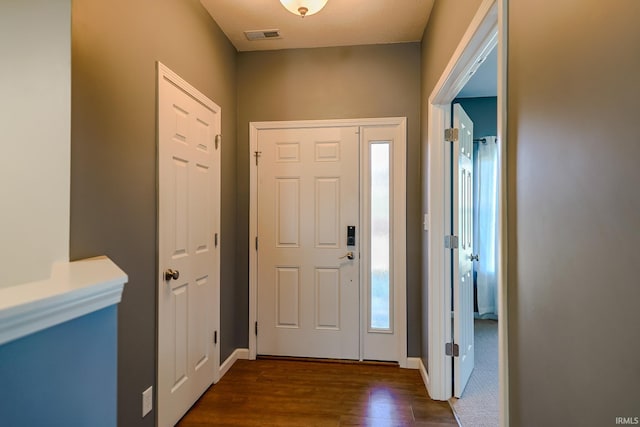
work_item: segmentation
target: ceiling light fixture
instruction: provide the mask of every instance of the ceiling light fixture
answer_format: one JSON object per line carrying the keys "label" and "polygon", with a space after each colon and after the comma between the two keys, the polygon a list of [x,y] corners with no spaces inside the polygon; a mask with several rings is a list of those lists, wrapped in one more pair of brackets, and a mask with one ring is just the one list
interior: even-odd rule
{"label": "ceiling light fixture", "polygon": [[306,16],[312,15],[318,12],[323,9],[326,4],[328,0],[279,0],[285,8],[292,13],[300,16],[303,18]]}

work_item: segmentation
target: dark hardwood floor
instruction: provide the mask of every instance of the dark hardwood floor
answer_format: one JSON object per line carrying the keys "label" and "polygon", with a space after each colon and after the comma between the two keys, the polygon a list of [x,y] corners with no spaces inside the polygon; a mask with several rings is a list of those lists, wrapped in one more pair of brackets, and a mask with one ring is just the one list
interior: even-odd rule
{"label": "dark hardwood floor", "polygon": [[220,426],[361,426],[456,426],[457,422],[448,403],[431,400],[428,396],[420,375],[419,371],[371,364],[351,364],[285,360],[238,360],[222,380],[208,390],[177,425],[181,427]]}

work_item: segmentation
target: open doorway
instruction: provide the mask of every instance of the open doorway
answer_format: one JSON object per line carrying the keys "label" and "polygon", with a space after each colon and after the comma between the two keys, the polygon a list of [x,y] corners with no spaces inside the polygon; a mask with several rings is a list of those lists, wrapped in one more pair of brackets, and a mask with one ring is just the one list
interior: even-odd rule
{"label": "open doorway", "polygon": [[[471,129],[472,144],[469,154],[471,181],[469,198],[471,202],[470,219],[471,254],[470,259],[470,280],[471,293],[470,304],[473,317],[473,368],[466,383],[458,390],[454,387],[454,395],[451,399],[451,405],[462,425],[499,425],[498,393],[498,270],[498,175],[499,165],[498,161],[499,147],[497,137],[497,51],[495,47],[486,57],[471,78],[452,102],[454,108],[462,109],[472,124]],[[460,373],[454,370],[454,380]],[[452,325],[453,331],[457,325]]]}
{"label": "open doorway", "polygon": [[[448,166],[453,157],[460,152],[463,144],[449,144],[456,138],[454,129],[444,132],[452,126],[452,105],[460,92],[493,50],[497,50],[497,66],[496,133],[498,148],[497,178],[498,186],[496,272],[497,283],[498,341],[498,389],[499,425],[508,425],[508,390],[506,292],[505,280],[506,262],[506,218],[504,214],[505,198],[505,160],[506,86],[506,32],[504,27],[506,4],[505,0],[484,0],[481,5],[430,96],[428,103],[428,220],[428,251],[429,255],[428,292],[428,390],[433,399],[448,400],[455,394],[462,395],[465,388],[453,383],[461,378],[454,373],[469,372],[469,360],[473,370],[473,355],[466,357],[473,347],[474,329],[473,301],[473,290],[469,292],[472,273],[457,262],[479,255],[474,252],[467,254],[460,250],[457,232],[463,231],[469,236],[468,219],[462,219],[452,205],[452,189],[456,188],[459,193],[468,195],[469,185],[462,189],[460,176]],[[473,148],[473,139],[465,132],[465,149]],[[456,266],[465,273],[465,286],[460,286],[462,275],[454,275]],[[463,228],[454,229],[463,222]],[[467,422],[462,425],[474,425]]]}

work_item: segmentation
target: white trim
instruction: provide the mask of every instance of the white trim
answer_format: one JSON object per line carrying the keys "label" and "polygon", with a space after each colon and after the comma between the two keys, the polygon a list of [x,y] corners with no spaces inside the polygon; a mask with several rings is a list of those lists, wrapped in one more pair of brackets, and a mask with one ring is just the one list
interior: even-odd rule
{"label": "white trim", "polygon": [[261,129],[267,129],[270,124],[250,123],[250,146],[249,159],[250,181],[250,199],[249,262],[249,360],[255,360],[257,352],[257,336],[256,332],[257,324],[257,251],[256,245],[257,233],[257,169],[254,165],[254,155],[257,151],[258,131]]}
{"label": "white trim", "polygon": [[499,398],[499,427],[509,427],[509,370],[508,347],[508,287],[507,274],[508,270],[507,191],[507,119],[508,115],[507,106],[507,68],[508,46],[507,42],[508,26],[508,0],[497,0],[498,4],[498,106],[497,129],[499,144],[499,180],[500,192],[498,200],[499,205],[498,212],[498,231],[499,235],[498,254],[498,332],[499,338],[498,342]]}
{"label": "white trim", "polygon": [[433,399],[446,400],[451,391],[447,389],[446,377],[451,368],[446,366],[446,358],[438,356],[445,354],[445,339],[451,335],[451,322],[446,319],[450,311],[446,302],[446,284],[444,267],[446,256],[444,246],[445,224],[445,208],[444,146],[440,140],[444,127],[447,110],[430,104],[428,108],[429,121],[438,125],[429,126],[428,147],[428,205],[430,212],[430,229],[428,240],[428,327],[428,360],[431,383],[430,394]]}
{"label": "white trim", "polygon": [[[341,119],[311,120],[289,121],[275,121],[253,122],[249,124],[251,130],[278,129],[287,128],[291,129],[306,128],[331,127],[344,127],[377,126],[400,126],[404,125],[406,129],[406,117],[384,117],[382,118]],[[254,161],[252,152],[250,153],[252,162]]]}
{"label": "white trim", "polygon": [[498,42],[497,20],[498,20],[497,0],[484,0],[467,29],[429,98],[429,104],[447,104],[451,102],[470,79],[471,75],[481,64],[477,60],[488,55]]}
{"label": "white trim", "polygon": [[157,62],[158,72],[158,80],[164,79],[182,90],[215,113],[220,114],[222,110],[213,101],[208,98],[197,89],[166,66],[159,61]]}
{"label": "white trim", "polygon": [[406,369],[420,369],[421,359],[418,357],[407,357]]}
{"label": "white trim", "polygon": [[0,289],[0,345],[8,342],[107,307],[120,302],[124,284],[128,281],[128,277],[118,266],[105,256],[71,262],[53,263],[51,275],[49,279]]}
{"label": "white trim", "polygon": [[245,348],[237,348],[219,367],[218,379],[221,379],[231,368],[237,360],[249,360],[249,349]]}
{"label": "white trim", "polygon": [[499,354],[501,426],[508,426],[508,397],[506,333],[507,329],[506,264],[506,140],[506,20],[507,0],[484,0],[429,97],[428,112],[428,200],[430,227],[428,244],[429,258],[428,288],[429,390],[431,397],[438,400],[448,400],[452,395],[450,358],[445,356],[444,343],[451,339],[451,322],[448,308],[451,300],[451,290],[447,283],[447,273],[445,267],[447,256],[444,244],[447,202],[445,189],[446,185],[445,151],[443,147],[443,135],[450,112],[450,103],[468,80],[470,74],[477,67],[478,59],[487,54],[494,46],[498,45],[498,140],[501,146],[500,171],[501,176],[499,229],[501,246],[498,250],[500,261],[499,284]]}
{"label": "white trim", "polygon": [[[255,241],[257,234],[257,172],[254,155],[257,150],[258,138],[258,131],[266,129],[336,127],[347,127],[398,126],[404,137],[404,142],[397,153],[399,162],[394,179],[398,188],[397,201],[394,205],[394,216],[397,222],[393,225],[402,231],[394,236],[394,256],[402,263],[401,267],[394,269],[394,280],[401,285],[398,291],[398,300],[395,307],[395,326],[398,332],[399,357],[398,364],[405,369],[407,365],[407,332],[406,315],[407,311],[406,296],[406,182],[406,117],[389,117],[387,118],[378,118],[284,121],[253,122],[249,123],[250,145],[249,159],[250,171],[250,218],[249,243],[249,360],[256,360],[257,342],[254,328],[257,320],[257,254],[255,248]],[[362,343],[365,329],[361,327],[360,336],[360,342]],[[360,350],[361,356],[363,351],[361,346]]]}
{"label": "white trim", "polygon": [[407,330],[407,282],[406,278],[407,266],[406,256],[407,212],[406,188],[407,178],[407,168],[406,164],[407,150],[407,135],[406,118],[401,118],[400,126],[404,143],[398,147],[395,143],[392,154],[393,162],[393,186],[394,190],[393,211],[393,254],[394,284],[401,284],[398,290],[397,297],[399,301],[395,301],[395,330],[399,335],[398,343],[400,347],[398,352],[399,356],[399,365],[403,368],[407,368],[407,349],[408,345]]}
{"label": "white trim", "polygon": [[420,357],[418,362],[419,364],[418,368],[420,372],[422,379],[428,394],[431,395],[430,386],[430,380],[429,375],[425,366],[421,358]]}

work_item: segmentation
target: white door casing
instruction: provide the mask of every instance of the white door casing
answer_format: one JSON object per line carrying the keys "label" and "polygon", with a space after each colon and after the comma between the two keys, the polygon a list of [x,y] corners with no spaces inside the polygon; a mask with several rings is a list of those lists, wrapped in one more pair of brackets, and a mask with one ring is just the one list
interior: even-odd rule
{"label": "white door casing", "polygon": [[427,209],[428,214],[427,255],[428,269],[427,276],[428,320],[428,377],[425,382],[431,397],[438,400],[448,400],[453,394],[451,360],[445,353],[445,344],[451,337],[451,288],[446,275],[450,264],[443,241],[448,231],[446,226],[447,214],[446,181],[449,171],[445,168],[447,155],[444,142],[444,131],[450,124],[451,103],[489,52],[497,45],[498,52],[497,139],[499,146],[499,169],[500,183],[498,187],[499,211],[498,217],[499,243],[497,251],[498,260],[498,317],[499,399],[501,427],[509,426],[508,322],[506,277],[508,265],[506,199],[506,152],[507,148],[506,133],[507,105],[507,22],[508,0],[483,0],[430,95],[426,106],[428,119],[428,140],[424,172],[427,178]]}
{"label": "white door casing", "polygon": [[458,347],[458,355],[453,359],[454,367],[454,395],[460,398],[474,368],[474,328],[473,285],[473,174],[473,123],[460,104],[453,104],[453,125],[459,132],[459,138],[453,145],[452,167],[453,171],[452,196],[453,227],[452,234],[458,237],[458,249],[453,251],[453,341]]}
{"label": "white door casing", "polygon": [[173,426],[217,378],[219,367],[219,347],[217,343],[219,316],[220,148],[216,136],[220,134],[220,108],[162,64],[158,63],[158,237],[158,336],[157,409],[159,426]]}
{"label": "white door casing", "polygon": [[[250,122],[250,142],[251,146],[250,169],[250,249],[249,324],[249,359],[255,359],[259,344],[260,352],[265,354],[262,346],[263,334],[265,326],[262,320],[258,323],[258,307],[263,304],[260,283],[263,279],[262,268],[258,268],[258,260],[265,240],[259,227],[264,227],[264,221],[258,219],[258,208],[264,199],[258,183],[259,168],[256,164],[255,153],[261,151],[259,159],[260,165],[265,159],[265,151],[258,147],[262,132],[272,130],[295,129],[352,128],[362,135],[364,129],[377,128],[383,131],[387,128],[394,128],[392,145],[393,171],[393,191],[395,195],[393,206],[393,248],[393,270],[394,292],[393,296],[394,334],[387,334],[387,346],[391,348],[392,360],[397,360],[403,368],[407,365],[406,301],[406,118],[381,118],[379,119],[355,119],[321,120],[286,122]],[[354,358],[363,358],[365,343],[373,334],[366,334],[367,317],[366,286],[361,285],[358,306],[352,308],[348,316],[356,319],[357,334],[354,342],[360,346]],[[365,214],[360,207],[360,219],[355,218],[354,224],[342,222],[341,239],[346,239],[346,225],[361,224],[357,226],[356,239],[356,246],[353,250],[355,259],[353,265],[357,271],[358,252],[361,252],[359,274],[353,276],[365,280],[363,256],[368,243],[365,233]],[[363,156],[364,144],[362,136],[358,143],[361,151],[355,154],[356,159],[354,164],[349,166],[350,173],[355,171],[362,162],[357,155]],[[366,185],[363,181],[363,171],[360,167],[360,174],[355,174],[355,185]],[[285,275],[296,279],[296,273],[285,269],[289,265],[283,265]],[[353,202],[364,205],[363,197],[356,194]],[[336,255],[342,256],[352,249],[343,247]],[[291,190],[296,186],[290,182],[283,180],[284,189],[289,185]],[[270,305],[274,307],[276,298],[272,292]],[[259,236],[260,253],[256,249],[256,241]],[[342,347],[342,344],[332,343],[329,347]],[[311,357],[323,357],[320,352]],[[307,230],[300,233],[316,233]],[[285,325],[281,325],[281,329],[286,329]]]}
{"label": "white door casing", "polygon": [[[326,127],[322,128],[285,129],[264,130],[258,137],[259,164],[258,169],[258,274],[260,279],[258,283],[258,353],[268,355],[354,359],[359,358],[359,273],[358,244],[347,246],[347,225],[355,226],[359,232],[358,137],[356,127]],[[353,260],[346,257],[348,252],[354,253]]]}

